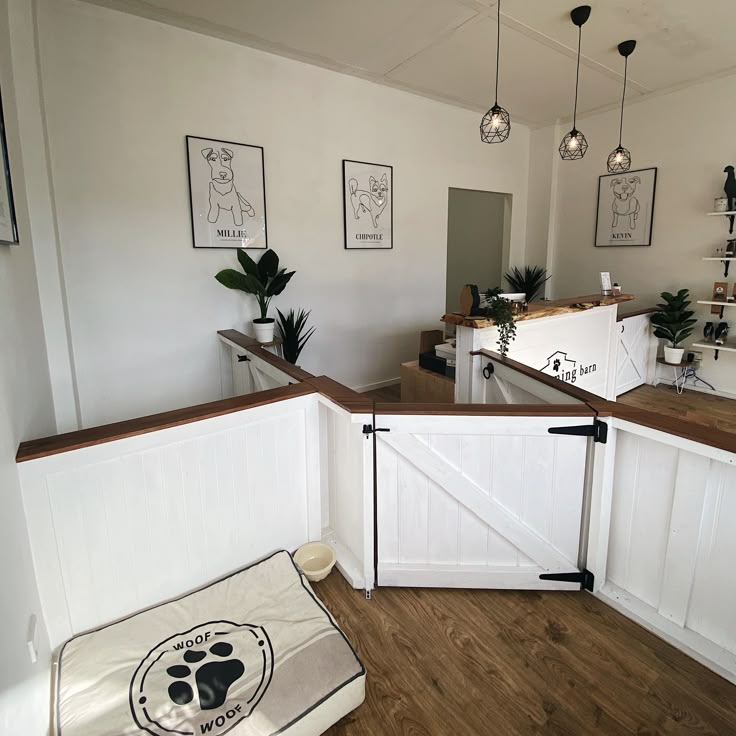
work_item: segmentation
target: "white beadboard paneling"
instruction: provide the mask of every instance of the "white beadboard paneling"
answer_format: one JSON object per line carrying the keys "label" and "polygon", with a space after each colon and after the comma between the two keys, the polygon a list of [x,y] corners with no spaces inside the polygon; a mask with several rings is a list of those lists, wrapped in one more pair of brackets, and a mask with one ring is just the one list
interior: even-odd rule
{"label": "white beadboard paneling", "polygon": [[310,519],[319,509],[319,477],[314,477],[315,464],[307,455],[318,452],[317,444],[307,442],[307,421],[314,422],[319,405],[315,395],[300,397],[224,416],[23,463],[19,466],[30,538],[45,616],[54,647],[74,633],[93,627],[190,590],[279,548],[293,549],[310,539]]}

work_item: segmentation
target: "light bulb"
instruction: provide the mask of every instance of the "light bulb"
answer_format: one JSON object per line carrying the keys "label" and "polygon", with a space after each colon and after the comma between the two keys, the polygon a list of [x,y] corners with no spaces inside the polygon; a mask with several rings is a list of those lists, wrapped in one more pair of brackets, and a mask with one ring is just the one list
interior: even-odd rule
{"label": "light bulb", "polygon": [[622,153],[620,151],[616,153],[615,159],[616,163],[621,163],[621,162],[623,159]]}
{"label": "light bulb", "polygon": [[495,113],[492,117],[491,122],[491,127],[494,129],[498,129],[500,126],[501,122],[500,117],[496,114]]}
{"label": "light bulb", "polygon": [[578,141],[576,136],[574,136],[570,139],[569,144],[569,148],[572,149],[576,149],[578,145]]}

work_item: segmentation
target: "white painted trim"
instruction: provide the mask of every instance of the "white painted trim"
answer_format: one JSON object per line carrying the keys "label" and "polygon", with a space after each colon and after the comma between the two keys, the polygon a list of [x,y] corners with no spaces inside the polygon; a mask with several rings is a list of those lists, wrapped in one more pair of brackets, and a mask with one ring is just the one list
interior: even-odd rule
{"label": "white painted trim", "polygon": [[365,580],[360,562],[339,537],[331,528],[328,527],[322,530],[322,541],[334,547],[337,558],[336,566],[339,571],[354,589],[365,589]]}
{"label": "white painted trim", "polygon": [[541,580],[539,575],[545,571],[538,568],[527,568],[521,567],[515,570],[504,567],[461,565],[384,564],[379,564],[379,586],[428,587],[529,590],[556,590],[579,591],[581,585],[574,583]]}
{"label": "white painted trim", "polygon": [[618,611],[694,659],[736,685],[736,653],[729,651],[691,630],[683,628],[661,615],[653,608],[610,582],[606,582],[603,588],[595,595]]}
{"label": "white painted trim", "polygon": [[351,387],[355,392],[362,393],[396,385],[401,383],[400,376],[382,381],[376,382],[355,387]]}

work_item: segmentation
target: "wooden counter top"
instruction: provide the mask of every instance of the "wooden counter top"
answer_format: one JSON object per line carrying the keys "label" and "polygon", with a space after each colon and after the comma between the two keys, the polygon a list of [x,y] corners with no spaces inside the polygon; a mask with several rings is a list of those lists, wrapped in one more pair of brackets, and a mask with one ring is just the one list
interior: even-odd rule
{"label": "wooden counter top", "polygon": [[[622,294],[617,296],[605,297],[599,295],[588,295],[548,301],[534,302],[529,304],[528,311],[518,314],[515,318],[516,322],[579,312],[601,306],[610,306],[634,300],[634,296],[630,294]],[[443,316],[441,321],[455,325],[481,329],[496,326],[493,320],[482,316],[470,317],[457,313],[450,313]]]}

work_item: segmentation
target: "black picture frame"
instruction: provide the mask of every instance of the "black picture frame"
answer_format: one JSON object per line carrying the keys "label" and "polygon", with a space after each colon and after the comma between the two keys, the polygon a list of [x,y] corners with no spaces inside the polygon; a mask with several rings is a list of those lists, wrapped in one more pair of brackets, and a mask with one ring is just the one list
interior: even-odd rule
{"label": "black picture frame", "polygon": [[[348,159],[342,159],[342,185],[344,250],[393,250],[394,244],[394,219],[393,212],[394,190],[393,169],[392,165]],[[354,238],[350,237],[348,202],[350,198],[348,174],[348,164],[353,164],[359,167],[387,170],[388,188],[388,200],[386,204],[390,209],[390,214],[388,228],[390,236],[390,245],[354,245]],[[374,222],[383,213],[383,209],[374,219],[371,213],[364,206],[361,213],[369,216]],[[354,207],[353,219],[359,219],[361,215],[357,215]],[[367,243],[374,242],[368,239]],[[365,195],[367,191],[361,190]],[[386,233],[374,233],[377,235]],[[378,230],[375,224],[374,229]]]}
{"label": "black picture frame", "polygon": [[[596,204],[596,215],[594,235],[594,246],[603,248],[620,247],[651,247],[654,221],[658,167],[649,167],[643,169],[633,170],[623,173],[606,174],[599,176]],[[601,201],[602,184],[604,180],[612,180],[616,178],[628,178],[636,176],[640,178],[644,174],[651,175],[651,196],[647,199],[648,224],[645,228],[647,232],[647,238],[642,238],[642,242],[632,242],[623,237],[620,242],[601,242],[599,227],[602,199]],[[623,215],[624,219],[629,215]]]}
{"label": "black picture frame", "polygon": [[[15,245],[19,244],[19,238],[12,184],[5,126],[2,98],[2,95],[0,91],[0,155],[2,159],[0,163],[2,170],[0,173],[4,178],[7,199],[6,203],[7,209],[8,226],[11,239],[2,236],[0,231],[0,245]],[[0,224],[3,219],[3,202],[0,200]]]}
{"label": "black picture frame", "polygon": [[[185,140],[189,193],[190,221],[192,236],[192,247],[197,249],[208,250],[245,248],[251,250],[268,250],[268,221],[265,176],[265,152],[263,147],[258,145],[236,142],[196,135],[186,135]],[[260,186],[257,187],[260,198],[259,208],[262,207],[262,217],[263,245],[244,245],[242,240],[232,239],[232,244],[222,244],[218,245],[206,244],[197,244],[197,228],[195,224],[195,213],[199,211],[195,203],[195,189],[192,179],[193,162],[190,153],[190,144],[194,141],[199,141],[244,149],[252,149],[258,152],[260,168]]]}

